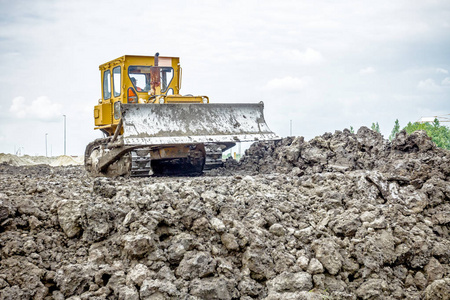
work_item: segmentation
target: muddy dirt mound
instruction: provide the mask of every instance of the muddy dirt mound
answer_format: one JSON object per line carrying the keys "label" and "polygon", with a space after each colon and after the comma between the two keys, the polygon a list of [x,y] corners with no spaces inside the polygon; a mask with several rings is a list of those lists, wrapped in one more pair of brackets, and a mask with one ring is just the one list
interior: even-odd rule
{"label": "muddy dirt mound", "polygon": [[307,142],[301,136],[275,142],[254,144],[240,163],[231,160],[213,176],[170,178],[127,179],[89,178],[81,167],[16,167],[0,163],[0,299],[325,299],[450,299],[450,152],[436,148],[426,135],[420,132],[409,136],[401,132],[392,143],[366,128],[361,128],[356,135],[346,131],[323,135]]}
{"label": "muddy dirt mound", "polygon": [[373,170],[378,169],[384,172],[390,172],[411,177],[411,181],[423,177],[422,181],[437,174],[430,174],[431,170],[442,174],[447,177],[450,172],[450,164],[447,151],[436,147],[424,131],[419,131],[409,135],[404,131],[400,132],[392,142],[383,139],[382,135],[362,126],[355,135],[348,130],[338,131],[334,134],[328,133],[313,139],[308,142],[301,137],[292,137],[283,139],[279,141],[254,143],[246,152],[246,154],[240,162],[228,163],[222,172],[243,170],[255,174],[265,173],[266,174],[275,172],[300,176],[326,172],[342,172],[358,170]]}

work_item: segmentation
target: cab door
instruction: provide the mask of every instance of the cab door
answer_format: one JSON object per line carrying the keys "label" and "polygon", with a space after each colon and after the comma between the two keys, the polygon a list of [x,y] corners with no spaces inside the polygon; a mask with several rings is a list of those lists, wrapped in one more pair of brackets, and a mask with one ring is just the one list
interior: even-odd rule
{"label": "cab door", "polygon": [[111,93],[111,71],[105,68],[101,70],[102,94],[102,98],[98,105],[94,106],[94,112],[95,126],[99,126],[96,128],[98,129],[109,131],[107,129],[112,123],[112,116]]}
{"label": "cab door", "polygon": [[117,65],[112,67],[111,71],[112,87],[111,101],[113,105],[113,124],[117,124],[121,118],[120,105],[122,103],[123,99],[122,83],[123,79],[123,69],[121,65]]}

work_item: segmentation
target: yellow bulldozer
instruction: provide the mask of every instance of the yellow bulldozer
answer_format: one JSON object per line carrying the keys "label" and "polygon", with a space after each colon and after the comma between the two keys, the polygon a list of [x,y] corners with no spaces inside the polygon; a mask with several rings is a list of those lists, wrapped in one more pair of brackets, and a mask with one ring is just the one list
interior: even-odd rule
{"label": "yellow bulldozer", "polygon": [[268,127],[264,119],[262,102],[254,104],[241,103],[225,104],[210,104],[208,96],[180,95],[182,69],[178,57],[162,57],[157,53],[153,56],[134,56],[126,55],[100,65],[101,77],[102,97],[94,108],[95,129],[100,130],[105,136],[88,144],[85,153],[85,168],[93,176],[106,176],[110,177],[126,175],[135,176],[166,175],[199,175],[205,170],[222,166],[222,152],[234,146],[236,142],[251,141],[273,140],[278,138]]}

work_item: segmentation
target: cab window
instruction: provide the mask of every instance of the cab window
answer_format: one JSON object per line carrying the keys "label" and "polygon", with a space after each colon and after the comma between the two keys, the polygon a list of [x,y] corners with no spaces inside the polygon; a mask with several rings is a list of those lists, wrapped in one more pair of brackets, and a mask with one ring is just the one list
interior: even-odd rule
{"label": "cab window", "polygon": [[150,89],[150,82],[151,78],[150,73],[150,67],[144,66],[130,66],[128,70],[128,74],[131,81],[134,87],[137,92],[148,92]]}
{"label": "cab window", "polygon": [[103,98],[106,99],[110,99],[111,97],[111,81],[110,70],[105,70],[103,76]]}
{"label": "cab window", "polygon": [[173,73],[174,75],[173,68],[169,67],[161,67],[161,91],[164,92],[167,90],[173,78]]}
{"label": "cab window", "polygon": [[[159,79],[159,83],[162,93],[166,92],[173,78],[174,74],[173,68],[169,67],[161,67],[139,66],[130,66],[128,69],[128,73],[130,80],[137,92],[146,92],[150,91],[152,84],[155,84]],[[157,73],[159,68],[159,74]]]}
{"label": "cab window", "polygon": [[121,68],[122,67],[118,66],[114,68],[113,69],[113,85],[114,97],[116,97],[120,96],[121,92]]}

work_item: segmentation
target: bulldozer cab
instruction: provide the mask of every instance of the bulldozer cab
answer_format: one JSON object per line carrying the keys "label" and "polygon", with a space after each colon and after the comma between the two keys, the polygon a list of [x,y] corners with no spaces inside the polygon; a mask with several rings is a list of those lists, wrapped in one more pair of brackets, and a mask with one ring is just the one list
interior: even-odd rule
{"label": "bulldozer cab", "polygon": [[94,109],[95,129],[99,129],[107,135],[113,135],[121,117],[120,104],[145,104],[149,103],[153,104],[174,103],[208,103],[209,99],[205,96],[183,96],[179,95],[181,86],[181,68],[178,57],[162,57],[157,54],[154,56],[142,56],[126,55],[103,64],[99,66],[101,74],[102,97]]}
{"label": "bulldozer cab", "polygon": [[155,94],[156,92],[173,93],[179,93],[179,78],[178,74],[180,74],[179,58],[175,57],[162,57],[157,59],[161,66],[155,66],[155,56],[134,56],[126,55],[100,65],[99,67],[101,74],[102,97],[94,109],[95,128],[99,129],[107,135],[112,135],[121,118],[120,105],[127,103],[145,103],[149,97],[149,92]]}
{"label": "bulldozer cab", "polygon": [[[99,66],[102,78],[102,100],[106,101],[112,98],[118,98],[125,103],[127,103],[128,90],[132,91],[138,97],[144,98],[149,94],[179,94],[180,82],[179,82],[181,70],[178,57],[140,56],[132,56],[126,55],[106,63]],[[132,97],[131,101],[135,100]]]}

